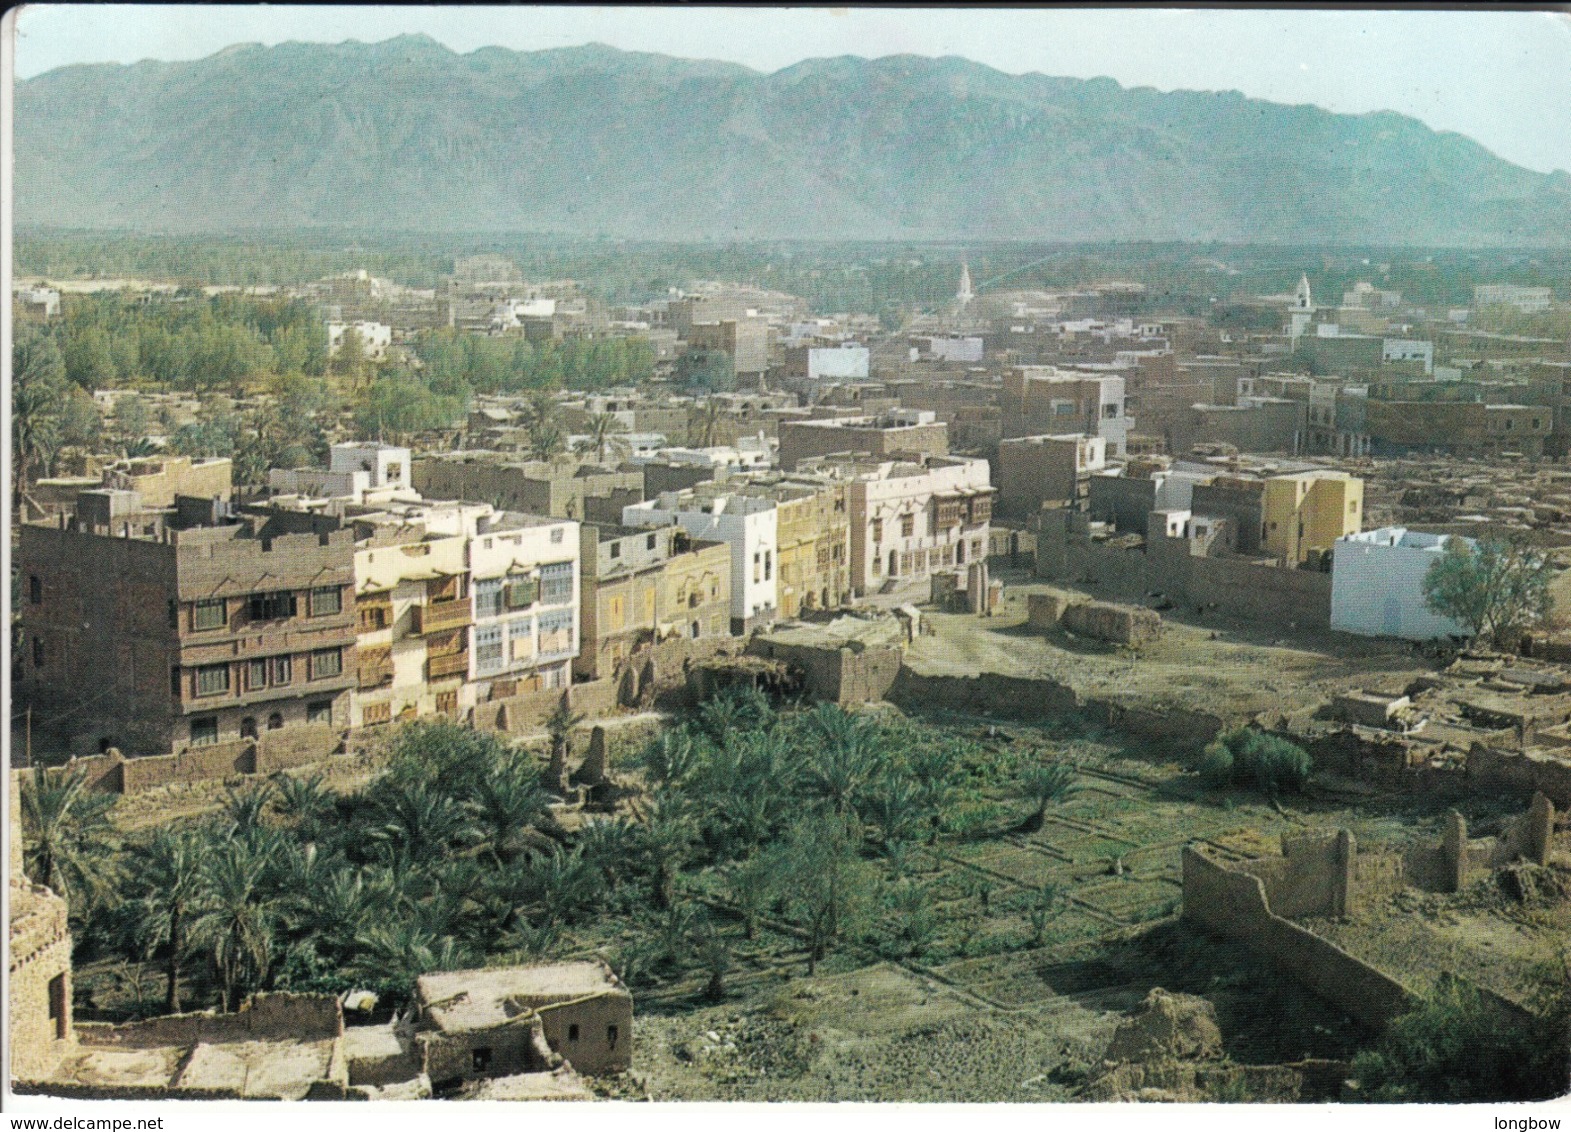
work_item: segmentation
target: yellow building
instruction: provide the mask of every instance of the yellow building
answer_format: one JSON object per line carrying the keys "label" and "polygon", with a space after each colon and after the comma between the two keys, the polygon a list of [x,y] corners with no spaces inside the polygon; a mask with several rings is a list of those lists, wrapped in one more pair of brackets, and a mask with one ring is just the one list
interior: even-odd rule
{"label": "yellow building", "polygon": [[1329,551],[1336,540],[1360,531],[1363,517],[1364,484],[1361,479],[1344,472],[1318,470],[1274,477],[1266,480],[1262,503],[1262,550],[1281,559],[1284,565],[1296,566],[1309,557],[1311,551]]}
{"label": "yellow building", "polygon": [[661,634],[696,639],[730,635],[732,549],[726,542],[691,539],[687,532],[678,530],[674,539],[673,550],[662,574]]}
{"label": "yellow building", "polygon": [[777,511],[778,597],[780,618],[788,620],[798,617],[802,611],[837,607],[849,593],[849,485],[844,483],[820,484],[785,481],[779,484]]}

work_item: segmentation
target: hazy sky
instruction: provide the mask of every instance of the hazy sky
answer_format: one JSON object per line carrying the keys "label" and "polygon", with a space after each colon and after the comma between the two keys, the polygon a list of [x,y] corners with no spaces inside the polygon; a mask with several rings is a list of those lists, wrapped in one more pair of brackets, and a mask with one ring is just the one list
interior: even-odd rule
{"label": "hazy sky", "polygon": [[487,45],[526,50],[600,42],[624,49],[734,61],[768,72],[812,56],[960,55],[1011,73],[1036,72],[1072,77],[1110,76],[1126,86],[1226,90],[1286,103],[1313,103],[1342,113],[1392,109],[1476,139],[1504,158],[1536,170],[1571,169],[1571,15],[1561,12],[1282,11],[1250,10],[965,10],[522,7],[460,8],[287,6],[38,5],[23,9],[18,22],[17,73],[24,79],[70,63],[195,59],[240,42],[378,40],[419,31],[462,53]]}

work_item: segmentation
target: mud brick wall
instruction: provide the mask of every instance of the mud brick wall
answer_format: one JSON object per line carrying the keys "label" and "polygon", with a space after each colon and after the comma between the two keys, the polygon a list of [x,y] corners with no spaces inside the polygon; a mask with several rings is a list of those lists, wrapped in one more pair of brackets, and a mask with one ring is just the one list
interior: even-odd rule
{"label": "mud brick wall", "polygon": [[1571,807],[1571,761],[1551,755],[1517,754],[1501,751],[1476,743],[1469,752],[1466,762],[1466,775],[1470,782],[1486,788],[1507,789],[1542,793],[1557,806],[1564,808]]}
{"label": "mud brick wall", "polygon": [[1162,624],[1159,614],[1151,610],[1103,602],[1088,601],[1069,604],[1062,613],[1061,624],[1064,629],[1080,635],[1114,643],[1140,645],[1155,639],[1160,635]]}
{"label": "mud brick wall", "polygon": [[342,1008],[334,995],[277,993],[257,995],[235,1013],[194,1012],[164,1016],[122,1024],[84,1023],[76,1027],[79,1042],[86,1047],[141,1048],[254,1040],[320,1041],[342,1036],[343,1028]]}
{"label": "mud brick wall", "polygon": [[307,724],[262,733],[255,742],[255,774],[269,774],[323,760],[336,750],[341,740],[340,732],[327,724]]}
{"label": "mud brick wall", "polygon": [[975,676],[925,675],[903,665],[888,693],[889,700],[904,709],[916,711],[938,709],[1011,718],[1039,718],[1073,712],[1080,707],[1079,698],[1072,688],[1046,680],[1034,680],[986,672]]}
{"label": "mud brick wall", "polygon": [[1283,837],[1283,856],[1263,857],[1234,866],[1235,870],[1253,875],[1261,880],[1269,907],[1283,917],[1340,916],[1347,914],[1353,883],[1356,848],[1353,837],[1344,830],[1329,834],[1317,833]]}
{"label": "mud brick wall", "polygon": [[238,740],[232,742],[189,748],[179,754],[126,760],[122,768],[122,788],[124,793],[131,794],[168,785],[257,773],[255,743],[250,740]]}
{"label": "mud brick wall", "polygon": [[1364,1024],[1377,1028],[1417,1005],[1417,997],[1401,983],[1322,938],[1274,913],[1267,898],[1265,882],[1259,877],[1218,864],[1188,846],[1183,851],[1183,918],[1208,932],[1234,939],[1271,960],[1284,972]]}
{"label": "mud brick wall", "polygon": [[780,660],[801,670],[805,675],[804,691],[807,698],[846,706],[883,700],[898,677],[902,662],[902,651],[892,648],[820,647],[788,644],[772,641],[754,641],[747,646],[747,654]]}
{"label": "mud brick wall", "polygon": [[474,728],[480,731],[518,734],[539,730],[562,703],[566,701],[568,695],[564,690],[542,689],[502,699],[481,702],[474,708]]}
{"label": "mud brick wall", "polygon": [[[72,991],[71,942],[65,901],[45,889],[27,884],[19,877],[13,881],[10,896],[12,918],[7,982],[8,998],[10,1073],[21,1078],[47,1075],[73,1043],[70,1025],[70,1006]],[[66,1036],[61,1039],[56,1021],[50,1019],[50,981],[63,978]]]}
{"label": "mud brick wall", "polygon": [[615,714],[618,707],[619,682],[613,678],[606,678],[601,680],[572,685],[570,692],[571,705],[575,713],[579,713],[591,718],[599,718]]}
{"label": "mud brick wall", "polygon": [[194,1101],[211,1100],[270,1099],[266,1098],[244,1098],[239,1088],[219,1088],[215,1087],[187,1088],[164,1085],[92,1085],[69,1082],[26,1080],[18,1079],[13,1084],[13,1092],[23,1095],[42,1095],[66,1099],[135,1101],[186,1100]]}

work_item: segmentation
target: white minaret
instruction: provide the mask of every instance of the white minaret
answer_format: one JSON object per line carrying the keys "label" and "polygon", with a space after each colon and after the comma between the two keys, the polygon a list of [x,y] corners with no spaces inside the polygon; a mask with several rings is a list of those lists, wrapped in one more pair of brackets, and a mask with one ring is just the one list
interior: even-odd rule
{"label": "white minaret", "polygon": [[1301,274],[1301,278],[1295,292],[1295,310],[1308,311],[1313,309],[1310,285],[1306,274]]}
{"label": "white minaret", "polygon": [[963,308],[974,298],[974,294],[967,264],[963,263],[959,287],[956,297],[957,304]]}

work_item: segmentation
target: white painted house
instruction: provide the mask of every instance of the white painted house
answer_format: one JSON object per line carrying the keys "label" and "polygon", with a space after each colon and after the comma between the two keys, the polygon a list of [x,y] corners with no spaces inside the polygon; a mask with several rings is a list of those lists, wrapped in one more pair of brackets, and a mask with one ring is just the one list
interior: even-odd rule
{"label": "white painted house", "polygon": [[1427,609],[1422,584],[1429,567],[1443,554],[1450,539],[1462,537],[1413,531],[1400,527],[1388,527],[1337,538],[1333,548],[1331,628],[1353,634],[1424,641],[1438,637],[1471,635],[1465,626]]}
{"label": "white painted house", "polygon": [[633,527],[661,527],[677,524],[697,539],[726,542],[731,549],[731,617],[733,633],[741,634],[775,619],[778,603],[777,565],[778,553],[778,521],[776,500],[728,492],[722,483],[706,483],[685,491],[662,493],[659,498],[624,507],[622,524]]}

